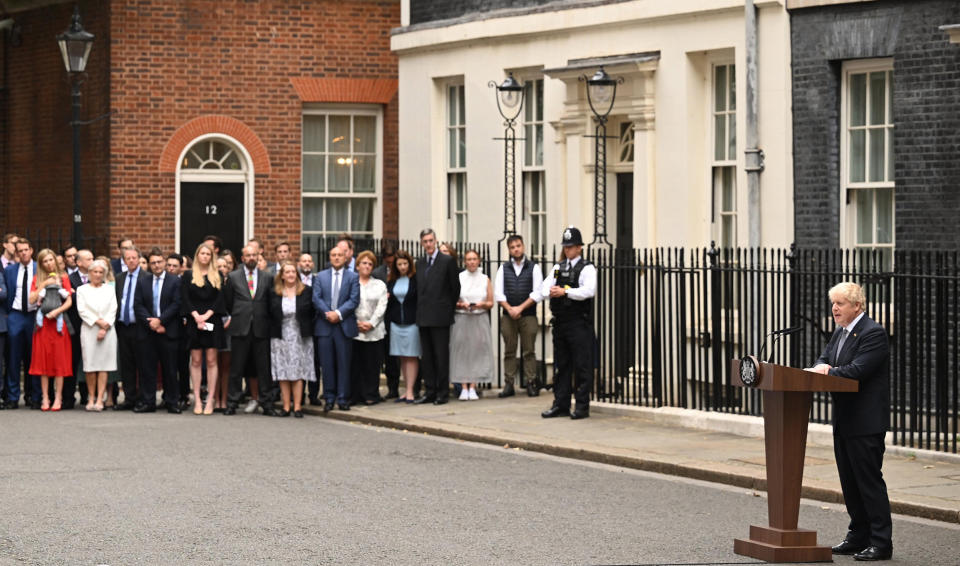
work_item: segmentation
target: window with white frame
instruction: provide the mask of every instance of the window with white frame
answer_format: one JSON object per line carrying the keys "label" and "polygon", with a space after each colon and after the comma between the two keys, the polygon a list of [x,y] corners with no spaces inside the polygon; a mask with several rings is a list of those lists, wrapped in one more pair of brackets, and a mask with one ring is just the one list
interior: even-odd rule
{"label": "window with white frame", "polygon": [[447,148],[448,219],[450,223],[450,233],[454,235],[455,241],[464,242],[468,237],[467,225],[468,219],[467,196],[466,157],[465,93],[463,84],[451,84],[446,87],[446,97],[447,117],[446,124]]}
{"label": "window with white frame", "polygon": [[522,169],[523,202],[524,214],[531,252],[536,253],[547,242],[545,172],[543,162],[544,138],[543,107],[543,78],[527,80],[524,85],[523,132],[524,155]]}
{"label": "window with white frame", "polygon": [[358,237],[374,237],[376,230],[376,213],[381,192],[382,148],[382,115],[379,107],[329,107],[304,109],[302,119],[302,235],[304,249],[312,249],[307,241],[316,241],[318,237],[334,235],[345,232]]}
{"label": "window with white frame", "polygon": [[841,149],[844,208],[842,244],[849,247],[880,250],[884,268],[892,270],[892,254],[894,246],[894,163],[893,144],[894,126],[892,112],[893,65],[890,59],[851,62],[844,63],[843,72],[842,100],[843,140]]}
{"label": "window with white frame", "polygon": [[713,136],[711,168],[713,236],[720,248],[731,248],[737,246],[736,149],[736,107],[735,64],[715,64],[712,69],[711,110]]}

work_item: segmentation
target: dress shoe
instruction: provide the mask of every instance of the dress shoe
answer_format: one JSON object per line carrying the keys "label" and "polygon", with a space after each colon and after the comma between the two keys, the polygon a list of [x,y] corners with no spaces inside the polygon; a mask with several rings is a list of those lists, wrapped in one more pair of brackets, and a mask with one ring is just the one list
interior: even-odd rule
{"label": "dress shoe", "polygon": [[167,405],[167,412],[171,414],[181,414],[182,410],[179,408],[177,404],[172,403]]}
{"label": "dress shoe", "polygon": [[156,412],[156,405],[137,405],[132,409],[134,413],[152,413]]}
{"label": "dress shoe", "polygon": [[323,401],[321,399],[317,398],[312,398],[310,399],[309,400],[309,405],[314,406],[320,406],[324,405]]}
{"label": "dress shoe", "polygon": [[113,410],[117,411],[126,410],[131,410],[135,409],[135,405],[132,403],[123,402],[125,403],[117,403],[113,405]]}
{"label": "dress shoe", "polygon": [[526,389],[528,397],[535,397],[539,396],[539,392],[540,390],[538,386],[533,382],[529,382]]}
{"label": "dress shoe", "polygon": [[413,402],[415,404],[426,404],[435,402],[436,398],[428,395],[424,395],[416,398]]}
{"label": "dress shoe", "polygon": [[228,416],[235,415],[237,411],[236,407],[230,406],[228,406],[224,411],[224,415]]}
{"label": "dress shoe", "polygon": [[287,410],[282,410],[276,411],[276,416],[281,417],[289,417],[291,413]]}
{"label": "dress shoe", "polygon": [[589,409],[575,409],[570,415],[570,419],[575,420],[584,419],[589,417]]}
{"label": "dress shoe", "polygon": [[854,559],[858,561],[871,561],[890,560],[892,557],[892,548],[881,549],[880,547],[874,546],[870,546],[858,553],[854,554]]}
{"label": "dress shoe", "polygon": [[303,418],[303,412],[298,410],[297,411],[293,411],[293,417],[296,418]]}
{"label": "dress shoe", "polygon": [[498,395],[498,398],[506,398],[514,396],[516,393],[514,387],[512,383],[506,385]]}
{"label": "dress shoe", "polygon": [[865,549],[868,545],[854,542],[846,539],[844,541],[832,547],[832,554],[843,555],[853,555],[860,552]]}
{"label": "dress shoe", "polygon": [[346,403],[339,403],[337,406],[339,410],[344,411],[349,411],[350,409],[350,405]]}
{"label": "dress shoe", "polygon": [[[278,416],[278,412],[273,408],[268,406],[263,406],[262,409],[262,414],[265,416]],[[282,416],[284,415],[279,415]]]}
{"label": "dress shoe", "polygon": [[447,398],[438,398],[432,402],[435,405],[444,405],[444,404],[448,403],[449,399]]}
{"label": "dress shoe", "polygon": [[330,402],[325,402],[323,405],[323,413],[326,414],[331,410],[332,410],[334,406],[334,402],[332,401],[328,401]]}
{"label": "dress shoe", "polygon": [[556,406],[554,406],[549,409],[541,413],[542,418],[553,418],[563,416],[570,416],[570,410]]}

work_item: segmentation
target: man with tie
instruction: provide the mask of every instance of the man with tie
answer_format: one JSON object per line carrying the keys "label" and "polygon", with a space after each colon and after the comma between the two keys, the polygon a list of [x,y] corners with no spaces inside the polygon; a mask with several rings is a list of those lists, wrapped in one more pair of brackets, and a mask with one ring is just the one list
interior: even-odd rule
{"label": "man with tie", "polygon": [[352,353],[352,339],[358,335],[358,330],[355,312],[360,296],[359,280],[356,273],[345,267],[346,258],[340,246],[335,246],[329,251],[330,267],[316,275],[312,287],[312,300],[318,314],[315,325],[316,346],[320,353],[323,382],[324,412],[330,411],[335,403],[340,410],[349,410],[350,390],[350,364]]}
{"label": "man with tie", "polygon": [[170,414],[180,414],[176,356],[182,324],[180,314],[181,293],[179,277],[168,276],[165,269],[166,259],[160,249],[154,247],[148,255],[149,276],[140,281],[139,293],[135,294],[135,310],[138,326],[141,366],[141,389],[140,400],[133,410],[138,413],[154,412],[156,408],[157,365],[162,371],[164,405]]}
{"label": "man with tie", "polygon": [[279,395],[279,388],[271,378],[270,361],[269,294],[273,288],[273,282],[269,275],[257,268],[258,256],[257,247],[248,244],[242,251],[242,267],[229,273],[224,286],[224,299],[230,318],[224,325],[231,338],[231,367],[228,386],[228,402],[224,415],[235,415],[243,393],[242,379],[249,358],[255,363],[258,378],[259,406],[265,416],[276,416],[273,406]]}
{"label": "man with tie", "polygon": [[[77,307],[76,290],[81,286],[88,283],[88,270],[94,259],[92,252],[86,249],[74,251],[76,270],[69,275],[69,280],[75,296],[70,308],[66,313],[75,331],[71,337],[73,361],[73,376],[64,378],[63,409],[67,410],[73,408],[75,404],[75,393],[77,389],[77,376],[82,376],[82,352],[80,340],[80,331],[82,324]],[[81,398],[81,405],[87,405],[87,387],[79,387]],[[71,247],[64,251],[65,262]]]}
{"label": "man with tie", "polygon": [[8,351],[6,374],[7,408],[15,409],[19,406],[20,390],[20,376],[22,370],[24,377],[24,398],[31,408],[39,409],[41,404],[39,377],[30,375],[31,351],[35,315],[38,305],[29,303],[29,289],[38,267],[32,259],[33,249],[28,239],[19,237],[15,246],[18,263],[8,265],[4,272],[7,286],[7,307]]}
{"label": "man with tie", "polygon": [[114,410],[130,410],[135,408],[140,395],[140,385],[138,381],[138,334],[135,310],[135,298],[139,287],[150,278],[140,267],[140,251],[134,247],[123,249],[123,261],[125,269],[117,276],[116,285],[117,303],[119,307],[115,328],[117,336],[120,375],[125,397],[124,403],[114,404]]}
{"label": "man with tie", "polygon": [[833,404],[834,448],[844,500],[850,520],[848,531],[843,541],[832,548],[833,554],[852,555],[859,561],[888,560],[892,558],[892,523],[889,499],[881,471],[885,446],[885,435],[889,425],[889,345],[887,331],[865,314],[866,297],[860,285],[842,281],[827,292],[832,305],[832,314],[837,328],[812,370],[819,373],[854,379],[859,382],[859,391],[851,393],[832,393]]}
{"label": "man with tie", "polygon": [[454,309],[460,294],[459,270],[453,258],[439,252],[436,234],[431,228],[421,230],[420,239],[425,255],[417,260],[417,300],[416,323],[419,328],[422,352],[421,373],[425,387],[425,394],[413,402],[419,404],[431,402],[438,405],[447,403],[449,399],[449,345],[450,327],[454,321]]}

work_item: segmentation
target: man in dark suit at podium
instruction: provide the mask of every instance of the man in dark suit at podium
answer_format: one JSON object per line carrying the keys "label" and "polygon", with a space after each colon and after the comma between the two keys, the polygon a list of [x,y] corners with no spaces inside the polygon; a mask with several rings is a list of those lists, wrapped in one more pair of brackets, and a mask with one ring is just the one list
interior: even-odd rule
{"label": "man in dark suit at podium", "polygon": [[884,441],[889,422],[889,345],[886,330],[865,314],[865,296],[861,287],[855,283],[843,282],[830,289],[829,293],[836,330],[813,368],[820,373],[857,380],[860,391],[853,393],[833,393],[834,448],[843,495],[851,519],[845,540],[832,548],[834,554],[853,555],[857,561],[889,560],[892,556],[892,524],[889,500],[881,469],[885,447]]}

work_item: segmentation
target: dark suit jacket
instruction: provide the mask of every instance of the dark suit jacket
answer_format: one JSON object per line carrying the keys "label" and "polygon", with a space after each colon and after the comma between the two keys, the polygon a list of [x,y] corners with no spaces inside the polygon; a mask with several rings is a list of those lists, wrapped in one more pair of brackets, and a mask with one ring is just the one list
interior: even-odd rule
{"label": "dark suit jacket", "polygon": [[387,265],[384,263],[382,263],[372,270],[371,276],[384,282],[385,284],[388,283],[388,276]]}
{"label": "dark suit jacket", "polygon": [[[342,316],[342,320],[338,323],[346,337],[353,338],[358,335],[358,331],[355,310],[359,302],[360,288],[357,274],[344,268],[341,282],[337,309]],[[328,268],[315,275],[311,291],[313,304],[317,314],[314,332],[315,336],[330,336],[333,326],[325,317],[324,313],[330,311],[332,302],[331,294],[332,290],[332,268]]]}
{"label": "dark suit jacket", "polygon": [[73,292],[73,297],[71,306],[66,313],[73,327],[76,331],[74,336],[79,340],[79,330],[82,326],[82,321],[79,315],[76,294],[77,289],[84,284],[83,283],[79,271],[76,271],[68,276]]}
{"label": "dark suit jacket", "polygon": [[[182,328],[182,320],[180,314],[182,290],[180,278],[166,273],[160,292],[160,320],[165,329],[165,335],[170,339],[178,339]],[[138,326],[138,334],[142,339],[155,334],[150,328],[148,318],[155,318],[154,309],[153,282],[154,275],[150,273],[147,277],[140,279],[138,292],[135,296],[134,310]]]}
{"label": "dark suit jacket", "polygon": [[842,333],[838,327],[817,362],[833,365],[828,374],[858,380],[860,390],[855,393],[832,393],[834,433],[845,437],[878,434],[888,431],[890,402],[889,397],[889,345],[886,330],[865,314],[852,330],[834,364],[836,348]]}
{"label": "dark suit jacket", "polygon": [[[299,327],[301,337],[313,337],[315,311],[312,302],[312,287],[306,286],[300,295],[296,295],[296,317]],[[282,296],[271,290],[269,294],[270,326],[271,338],[282,339]]]}
{"label": "dark suit jacket", "polygon": [[4,333],[8,331],[7,326],[7,295],[8,293],[5,272],[0,278],[0,333]]}
{"label": "dark suit jacket", "polygon": [[[7,312],[13,309],[13,303],[16,296],[18,271],[21,264],[19,261],[8,265],[4,272],[4,277],[6,281],[7,293],[6,301]],[[37,265],[35,261],[31,261],[34,277],[37,273]],[[32,282],[27,281],[28,293]]]}
{"label": "dark suit jacket", "polygon": [[115,276],[119,276],[122,272],[122,262],[121,258],[114,258],[110,260],[111,264],[111,268],[113,269]]}
{"label": "dark suit jacket", "polygon": [[451,326],[454,321],[454,309],[460,293],[459,270],[453,258],[438,252],[433,266],[427,271],[427,260],[426,256],[419,258],[416,265],[417,293],[417,309],[416,324],[421,327],[434,327]]}
{"label": "dark suit jacket", "polygon": [[395,280],[387,284],[389,296],[386,310],[384,320],[389,323],[395,323],[405,325],[414,324],[416,321],[417,305],[417,277],[420,275],[414,275],[410,282],[407,294],[402,305],[393,294],[393,290],[397,280]]}
{"label": "dark suit jacket", "polygon": [[230,325],[227,330],[230,336],[245,336],[252,333],[255,338],[270,338],[269,303],[268,295],[273,293],[273,280],[265,271],[257,270],[256,295],[251,299],[246,279],[246,267],[229,273],[223,286],[224,298],[227,311],[231,318]]}
{"label": "dark suit jacket", "polygon": [[[119,274],[116,278],[115,288],[118,307],[116,321],[118,324],[122,323],[123,317],[123,296],[126,284],[126,280],[130,275],[130,271]],[[137,296],[140,292],[140,286],[143,281],[151,277],[147,270],[140,268],[138,279],[135,283],[135,287],[133,292],[134,296],[134,321],[136,321],[136,308]]]}

